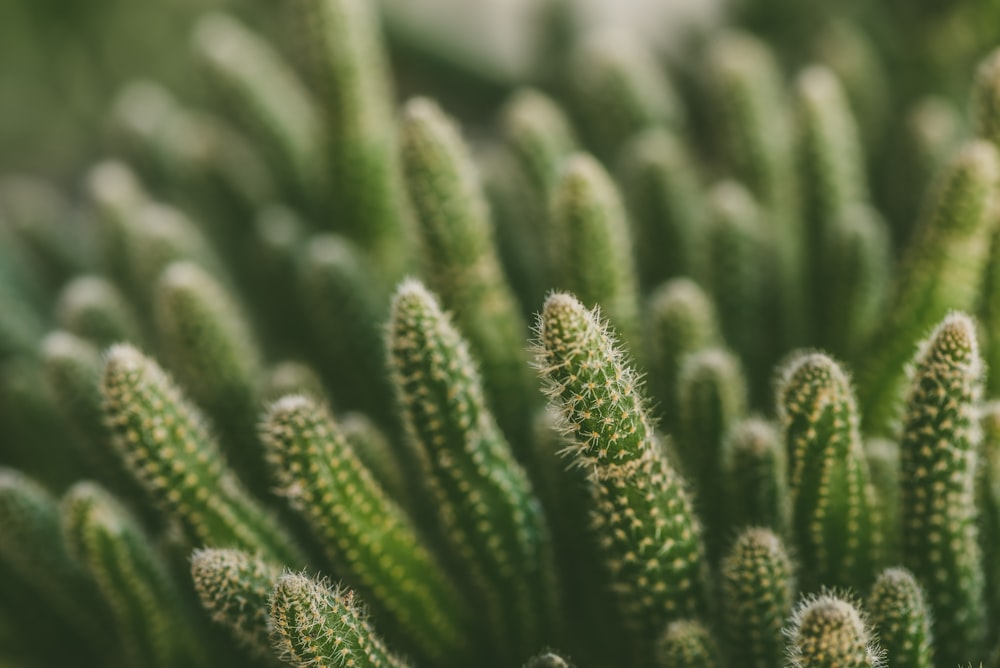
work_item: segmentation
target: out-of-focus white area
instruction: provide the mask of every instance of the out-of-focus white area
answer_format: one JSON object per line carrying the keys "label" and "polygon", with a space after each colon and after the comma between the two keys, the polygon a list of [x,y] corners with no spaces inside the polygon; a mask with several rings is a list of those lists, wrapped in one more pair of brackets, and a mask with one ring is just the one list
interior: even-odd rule
{"label": "out-of-focus white area", "polygon": [[679,34],[696,26],[710,24],[719,16],[724,0],[381,0],[385,17],[395,30],[404,32],[419,41],[430,40],[443,50],[468,58],[470,66],[475,69],[494,70],[499,76],[516,78],[534,63],[541,20],[557,1],[569,5],[572,20],[578,30],[622,31],[649,43],[659,52],[670,54]]}

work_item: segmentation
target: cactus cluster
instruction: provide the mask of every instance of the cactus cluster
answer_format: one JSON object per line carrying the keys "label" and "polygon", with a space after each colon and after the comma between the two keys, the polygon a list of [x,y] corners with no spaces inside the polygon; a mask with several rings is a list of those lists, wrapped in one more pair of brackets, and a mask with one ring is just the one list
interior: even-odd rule
{"label": "cactus cluster", "polygon": [[[490,79],[431,42],[400,40],[368,0],[295,0],[274,11],[295,35],[216,12],[193,30],[192,53],[216,96],[212,111],[195,108],[150,81],[129,83],[109,106],[108,154],[85,173],[78,198],[24,176],[0,184],[0,665],[397,667],[676,668],[734,665],[752,668],[1000,668],[1000,49],[981,59],[967,104],[938,79],[886,87],[906,42],[945,11],[909,8],[905,32],[879,14],[747,0],[669,63],[642,41],[582,32],[557,11],[547,15],[545,61],[518,82]],[[964,1],[950,15],[955,38],[983,17]],[[943,72],[939,42],[906,57]],[[781,28],[785,20],[815,34],[814,45]]]}

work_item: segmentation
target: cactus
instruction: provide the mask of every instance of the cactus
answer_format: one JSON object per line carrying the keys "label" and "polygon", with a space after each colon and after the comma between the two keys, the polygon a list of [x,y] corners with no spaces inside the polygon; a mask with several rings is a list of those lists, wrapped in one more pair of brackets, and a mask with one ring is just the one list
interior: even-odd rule
{"label": "cactus", "polygon": [[881,652],[858,608],[851,602],[832,594],[823,594],[813,598],[808,598],[799,603],[794,610],[789,636],[788,653],[790,665],[796,668],[878,668],[881,664]]}
{"label": "cactus", "polygon": [[288,574],[278,579],[271,596],[270,615],[278,638],[276,646],[281,657],[294,665],[307,665],[322,668],[404,668],[410,664],[391,652],[373,630],[363,607],[352,591],[333,587],[304,575]]}
{"label": "cactus", "polygon": [[721,563],[721,612],[730,654],[740,665],[752,668],[764,668],[779,665],[784,655],[784,644],[781,630],[792,609],[795,584],[792,563],[780,538],[769,529],[753,527],[742,530]]}
{"label": "cactus", "polygon": [[720,466],[726,492],[727,512],[726,519],[730,529],[757,526],[768,527],[780,536],[787,536],[790,523],[787,453],[782,437],[773,425],[757,417],[749,417],[732,425],[723,439],[720,455]]}
{"label": "cactus", "polygon": [[922,590],[910,572],[901,568],[890,568],[881,573],[874,584],[866,606],[870,610],[872,628],[878,637],[880,646],[885,650],[888,665],[912,668],[929,668],[933,665],[931,654],[931,622],[930,615]]}
{"label": "cactus", "polygon": [[660,452],[634,370],[624,364],[620,350],[596,311],[588,311],[574,296],[557,292],[548,298],[539,320],[536,362],[551,403],[560,414],[564,431],[572,440],[568,450],[575,463],[587,472],[591,498],[591,526],[597,537],[625,618],[644,642],[651,642],[669,621],[700,613],[706,606],[707,586],[700,526],[681,481]]}
{"label": "cactus", "polygon": [[777,393],[778,408],[788,455],[793,536],[799,548],[803,591],[815,591],[820,584],[861,587],[869,584],[879,557],[879,523],[859,433],[859,416],[850,382],[840,366],[829,357],[820,353],[809,353],[792,360],[784,369]]}
{"label": "cactus", "polygon": [[401,509],[381,489],[348,444],[342,432],[323,406],[305,397],[292,395],[278,400],[268,410],[262,426],[262,437],[267,447],[268,459],[282,494],[305,517],[336,571],[351,582],[380,613],[388,617],[424,655],[440,660],[463,651],[464,612],[462,600]]}
{"label": "cactus", "polygon": [[901,518],[904,562],[925,589],[929,606],[934,611],[935,661],[946,664],[983,656],[986,628],[983,569],[977,534],[974,482],[979,431],[974,408],[981,391],[982,362],[979,353],[973,320],[960,313],[952,313],[938,326],[921,345],[914,364],[900,444]]}
{"label": "cactus", "polygon": [[523,668],[572,668],[572,665],[560,655],[553,652],[547,652],[531,658],[528,662],[524,664]]}
{"label": "cactus", "polygon": [[55,308],[58,322],[67,332],[88,340],[98,347],[105,347],[114,343],[129,341],[136,343],[140,342],[141,336],[137,317],[131,306],[115,285],[98,276],[80,276],[71,281],[62,289]]}
{"label": "cactus", "polygon": [[718,651],[708,631],[699,621],[679,620],[670,623],[658,641],[656,663],[660,668],[714,668],[719,665]]}

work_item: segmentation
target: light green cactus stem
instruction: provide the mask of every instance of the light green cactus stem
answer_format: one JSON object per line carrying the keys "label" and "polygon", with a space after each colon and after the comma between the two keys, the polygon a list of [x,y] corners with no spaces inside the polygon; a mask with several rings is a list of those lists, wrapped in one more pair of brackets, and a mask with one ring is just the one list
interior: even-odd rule
{"label": "light green cactus stem", "polygon": [[291,394],[302,394],[317,400],[323,400],[327,394],[324,388],[322,380],[316,371],[309,365],[296,360],[284,360],[273,365],[266,370],[264,379],[258,393],[264,403],[269,404],[284,396]]}
{"label": "light green cactus stem", "polygon": [[788,665],[792,668],[878,668],[882,666],[881,652],[857,607],[853,603],[831,594],[823,594],[816,597],[807,598],[798,604],[794,612],[788,637]]}
{"label": "light green cactus stem", "polygon": [[845,206],[841,219],[834,221],[824,250],[828,271],[822,280],[825,308],[817,321],[821,323],[816,338],[826,348],[853,360],[862,355],[866,343],[882,318],[891,280],[892,254],[888,227],[877,211],[866,205]]}
{"label": "light green cactus stem", "polygon": [[561,416],[561,422],[572,444],[567,450],[576,464],[587,472],[591,494],[590,521],[613,581],[625,622],[634,628],[643,642],[651,644],[669,621],[698,614],[706,606],[707,588],[702,532],[681,479],[665,460],[657,441],[636,372],[624,363],[623,355],[596,311],[590,311],[569,294],[555,293],[548,298],[539,320],[536,362],[550,402]]}
{"label": "light green cactus stem", "polygon": [[502,146],[494,152],[486,174],[493,193],[491,200],[497,214],[497,240],[509,278],[526,306],[534,310],[543,302],[545,292],[552,284],[548,262],[549,257],[548,204],[563,159],[579,148],[575,133],[565,113],[554,100],[536,89],[522,88],[514,92],[498,113],[498,129]]}
{"label": "light green cactus stem", "polygon": [[715,668],[720,665],[719,654],[714,640],[708,630],[701,622],[692,620],[680,620],[669,623],[664,632],[657,642],[655,665],[659,668]]}
{"label": "light green cactus stem", "polygon": [[568,66],[568,91],[583,134],[589,145],[603,159],[610,159],[624,142],[641,130],[653,126],[679,127],[684,124],[685,113],[680,99],[667,76],[649,50],[639,41],[622,34],[608,32],[582,41],[572,52]]}
{"label": "light green cactus stem", "polygon": [[[706,281],[716,305],[725,339],[746,365],[749,376],[756,379],[765,379],[775,354],[771,349],[778,343],[773,335],[775,304],[768,299],[775,280],[773,246],[763,226],[764,214],[748,191],[737,182],[725,181],[715,186],[709,194],[709,216],[707,234],[707,249],[708,265]],[[765,389],[759,381],[752,390],[758,394]]]}
{"label": "light green cactus stem", "polygon": [[115,345],[107,353],[101,383],[106,424],[112,434],[112,442],[129,469],[163,513],[180,524],[186,541],[193,546],[234,547],[258,552],[265,558],[290,566],[305,564],[304,557],[285,530],[253,498],[226,463],[202,416],[158,365],[129,344]]}
{"label": "light green cactus stem", "polygon": [[972,91],[971,109],[976,132],[979,136],[992,142],[1000,147],[1000,48],[989,53],[980,63],[977,69]]}
{"label": "light green cactus stem", "polygon": [[705,268],[703,259],[704,233],[702,221],[704,204],[695,164],[689,150],[680,137],[663,128],[650,128],[623,145],[618,172],[624,198],[628,206],[633,227],[641,282],[644,287],[653,287],[663,280],[677,276],[702,276]]}
{"label": "light green cactus stem", "polygon": [[148,196],[133,171],[123,163],[115,161],[105,161],[97,164],[87,173],[86,188],[88,198],[97,219],[97,233],[101,260],[109,275],[119,287],[126,289],[134,280],[134,260],[131,256],[131,249],[134,244],[135,230],[134,219],[137,213],[148,201]]}
{"label": "light green cactus stem", "polygon": [[318,668],[405,668],[409,663],[390,651],[372,627],[364,607],[351,590],[333,586],[301,574],[285,574],[277,581],[271,597],[270,612],[273,625],[278,638],[275,649],[286,662],[296,666]]}
{"label": "light green cactus stem", "polygon": [[920,348],[914,364],[900,442],[901,468],[901,513],[903,560],[927,592],[927,601],[934,615],[936,664],[947,665],[983,656],[986,627],[982,556],[978,542],[974,480],[980,434],[974,409],[980,395],[982,367],[973,320],[960,313],[951,313],[939,324]]}
{"label": "light green cactus stem", "polygon": [[903,568],[890,568],[880,573],[873,587],[866,606],[871,616],[871,624],[881,646],[886,652],[885,658],[888,665],[903,668],[930,668],[934,665],[932,659],[931,619],[929,608],[925,602],[923,592],[911,573]]}
{"label": "light green cactus stem", "polygon": [[902,534],[900,524],[900,451],[898,442],[889,439],[879,438],[866,439],[864,448],[873,487],[876,495],[883,535],[883,554],[885,563],[899,563],[902,557],[900,551]]}
{"label": "light green cactus stem", "polygon": [[587,154],[576,153],[565,160],[553,189],[550,210],[552,264],[555,270],[554,285],[571,292],[590,307],[600,304],[603,312],[626,342],[637,345],[639,332],[639,294],[637,271],[633,257],[630,225],[618,191],[610,176],[596,160]]}
{"label": "light green cactus stem", "polygon": [[314,236],[307,242],[299,256],[297,269],[298,303],[310,337],[309,342],[318,353],[317,361],[330,386],[337,404],[349,408],[363,410],[386,420],[390,419],[391,391],[385,379],[382,329],[385,313],[383,294],[374,267],[356,245],[340,235],[324,234]]}
{"label": "light green cactus stem", "polygon": [[884,432],[894,417],[903,367],[919,338],[951,309],[970,310],[977,304],[989,253],[989,240],[995,228],[991,208],[1000,178],[1000,159],[995,148],[981,139],[966,144],[948,163],[938,177],[925,206],[925,212],[913,242],[904,255],[895,277],[895,286],[883,324],[874,336],[858,368],[864,371],[859,385],[861,402],[865,407],[865,425],[868,432]]}
{"label": "light green cactus stem", "polygon": [[69,204],[60,191],[45,181],[25,176],[8,175],[0,179],[0,214],[11,237],[8,241],[12,242],[18,252],[24,253],[49,289],[55,288],[80,271],[90,259],[90,248],[82,244],[83,238],[79,227],[64,224],[72,216]]}
{"label": "light green cactus stem", "polygon": [[137,316],[125,297],[113,283],[97,275],[81,275],[66,284],[60,293],[55,308],[56,318],[62,328],[68,332],[90,341],[102,349],[114,343],[129,341],[136,342],[142,340]]}
{"label": "light green cactus stem", "polygon": [[767,527],[780,536],[787,536],[790,525],[790,502],[788,489],[787,456],[781,434],[771,423],[757,417],[750,417],[733,424],[723,438],[719,464],[726,491],[726,525],[739,529],[751,526]]}
{"label": "light green cactus stem", "polygon": [[113,616],[126,664],[147,666],[206,665],[191,614],[184,602],[180,589],[170,574],[167,565],[155,551],[151,541],[137,521],[120,502],[96,483],[82,481],[71,487],[63,497],[61,509],[63,529],[69,551],[97,585]]}
{"label": "light green cactus stem", "polygon": [[530,659],[524,664],[523,668],[573,668],[573,665],[561,655],[554,652],[546,652],[535,656]]}
{"label": "light green cactus stem", "polygon": [[437,662],[467,652],[463,601],[401,508],[382,489],[348,443],[342,431],[323,406],[306,397],[293,395],[279,400],[268,409],[261,430],[280,491],[306,519],[338,574],[363,594],[377,612],[425,656]]}
{"label": "light green cactus stem", "polygon": [[235,298],[205,270],[189,261],[169,264],[158,281],[155,290],[154,319],[164,360],[189,396],[206,411],[220,431],[222,443],[230,461],[251,489],[266,490],[269,482],[256,436],[257,405],[256,380],[262,371],[262,356],[250,325]]}
{"label": "light green cactus stem", "polygon": [[46,605],[50,618],[62,620],[78,633],[83,640],[96,647],[109,639],[103,631],[106,614],[94,585],[68,551],[63,536],[60,520],[58,500],[35,480],[14,469],[0,468],[0,560]]}
{"label": "light green cactus stem", "polygon": [[798,217],[797,190],[789,103],[777,62],[766,44],[749,34],[733,31],[722,31],[711,40],[706,60],[709,99],[715,114],[714,126],[719,138],[719,149],[730,166],[736,179],[745,184],[766,212],[765,221],[777,249],[778,270],[783,333],[787,345],[798,345],[804,327],[802,286],[806,268],[803,264],[804,232]]}
{"label": "light green cactus stem", "polygon": [[139,80],[126,84],[117,95],[110,112],[114,144],[149,178],[161,184],[176,197],[198,208],[208,208],[207,223],[215,233],[237,233],[237,227],[231,219],[244,216],[274,196],[275,188],[272,176],[257,149],[222,119],[202,112],[183,108],[164,87],[151,81]]}
{"label": "light green cactus stem", "polygon": [[980,543],[982,547],[986,581],[987,602],[991,623],[1000,620],[1000,402],[991,401],[980,406],[979,422],[981,426],[983,436],[979,451],[980,459],[976,469],[976,505],[979,511]]}
{"label": "light green cactus stem", "polygon": [[748,668],[771,668],[781,665],[784,657],[784,640],[782,629],[792,610],[795,585],[793,565],[781,539],[770,529],[751,527],[741,531],[721,563],[721,608],[724,632],[731,658],[736,664]]}
{"label": "light green cactus stem", "polygon": [[404,174],[421,233],[426,278],[429,286],[440,298],[471,345],[479,361],[492,406],[502,427],[518,448],[518,455],[526,455],[526,435],[530,430],[531,398],[534,394],[531,378],[525,373],[526,361],[523,342],[527,337],[527,328],[513,294],[503,275],[492,235],[490,221],[477,176],[457,127],[433,101],[418,97],[405,104],[402,126],[402,147]]}
{"label": "light green cactus stem", "polygon": [[241,550],[208,548],[195,550],[191,558],[191,571],[194,587],[203,606],[215,622],[226,627],[241,646],[260,657],[271,656],[275,640],[270,617],[270,594],[283,572],[282,566]]}
{"label": "light green cactus stem", "polygon": [[688,354],[722,344],[722,338],[718,318],[713,301],[697,283],[688,278],[675,278],[657,287],[649,296],[643,309],[646,319],[645,331],[646,349],[645,357],[649,370],[650,388],[658,404],[659,411],[668,429],[677,424],[679,413],[677,406],[677,391],[681,362]]}
{"label": "light green cactus stem", "polygon": [[340,425],[346,442],[385,493],[399,505],[404,508],[411,507],[410,501],[411,493],[403,460],[386,434],[365,413],[353,412],[341,416]]}
{"label": "light green cactus stem", "polygon": [[717,555],[726,534],[724,526],[726,511],[725,496],[719,493],[718,487],[722,474],[720,455],[724,438],[732,426],[745,415],[747,408],[747,393],[746,382],[739,359],[724,349],[711,348],[690,354],[682,361],[678,382],[678,412],[677,449],[686,479],[694,483],[696,503],[699,513],[706,526],[706,538],[710,557]]}
{"label": "light green cactus stem", "polygon": [[792,533],[801,565],[802,591],[814,593],[820,585],[865,587],[869,585],[879,558],[880,527],[859,431],[859,417],[851,383],[839,365],[823,353],[804,353],[791,360],[783,370],[777,390],[777,406],[789,460],[790,494],[792,513]]}
{"label": "light green cactus stem", "polygon": [[446,542],[458,569],[480,600],[499,657],[511,652],[522,657],[551,637],[555,600],[551,539],[539,500],[485,403],[481,382],[469,348],[434,297],[419,281],[404,281],[393,299],[388,330],[389,363],[407,436],[418,452],[438,513]]}
{"label": "light green cactus stem", "polygon": [[332,189],[331,198],[341,230],[369,252],[373,261],[384,271],[382,278],[391,286],[407,270],[409,257],[408,220],[396,146],[393,91],[387,53],[381,34],[377,7],[364,0],[297,0],[292,6],[299,18],[309,53],[322,123],[326,132],[325,147]]}
{"label": "light green cactus stem", "polygon": [[235,19],[225,14],[208,14],[198,22],[194,36],[194,50],[226,105],[252,136],[257,138],[279,169],[278,173],[293,196],[308,206],[316,203],[325,166],[322,151],[324,132],[318,111],[306,88],[273,48]]}

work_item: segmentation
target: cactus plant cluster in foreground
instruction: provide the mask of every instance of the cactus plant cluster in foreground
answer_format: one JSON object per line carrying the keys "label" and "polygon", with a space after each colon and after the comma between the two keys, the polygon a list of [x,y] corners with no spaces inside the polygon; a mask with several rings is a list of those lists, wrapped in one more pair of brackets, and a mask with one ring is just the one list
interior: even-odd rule
{"label": "cactus plant cluster in foreground", "polygon": [[[637,42],[583,34],[554,42],[550,71],[507,91],[488,124],[465,127],[435,98],[398,92],[420,85],[393,71],[378,15],[366,0],[295,0],[282,9],[298,37],[281,47],[231,16],[213,13],[198,24],[190,46],[218,104],[212,112],[190,107],[153,82],[130,83],[109,106],[109,153],[84,175],[76,197],[24,176],[0,183],[0,665],[229,666],[685,668],[731,665],[755,668],[1000,667],[1000,55],[982,58],[968,100],[933,97],[886,101],[884,55],[861,23],[830,16],[827,51],[804,55],[732,24],[701,35],[688,59],[669,68]],[[892,125],[899,145],[879,141]],[[459,101],[464,83],[442,90]]]}

